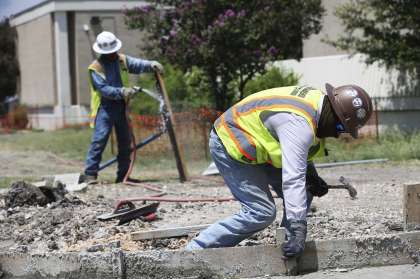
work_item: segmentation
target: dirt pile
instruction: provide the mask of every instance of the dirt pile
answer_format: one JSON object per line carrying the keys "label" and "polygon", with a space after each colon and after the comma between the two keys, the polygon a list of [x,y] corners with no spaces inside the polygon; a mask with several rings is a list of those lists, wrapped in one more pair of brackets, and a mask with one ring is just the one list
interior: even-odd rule
{"label": "dirt pile", "polygon": [[35,186],[24,181],[13,182],[9,190],[5,196],[5,206],[8,208],[20,207],[25,206],[45,206],[51,203],[60,201],[64,199],[66,194],[68,193],[65,188],[65,185],[59,182],[53,185],[49,185],[40,187]]}
{"label": "dirt pile", "polygon": [[49,200],[45,194],[37,187],[27,183],[23,181],[19,181],[12,184],[11,188],[5,197],[5,207],[9,208],[28,205],[37,205],[44,206],[48,204]]}

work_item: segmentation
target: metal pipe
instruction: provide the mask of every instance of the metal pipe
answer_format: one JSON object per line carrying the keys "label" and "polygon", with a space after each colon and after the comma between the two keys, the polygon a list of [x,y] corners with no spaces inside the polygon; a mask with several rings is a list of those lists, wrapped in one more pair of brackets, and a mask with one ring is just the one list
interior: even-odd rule
{"label": "metal pipe", "polygon": [[377,159],[361,160],[347,161],[341,162],[327,163],[315,164],[315,167],[320,168],[325,168],[341,166],[350,165],[360,164],[377,163],[387,162],[389,160],[386,158],[384,159]]}
{"label": "metal pipe", "polygon": [[[135,150],[137,150],[144,146],[145,145],[158,138],[163,134],[166,132],[164,130],[160,131],[160,132],[150,136],[135,146]],[[111,165],[117,161],[117,157],[115,157],[105,162],[99,166],[99,171],[100,171]],[[132,151],[132,150],[133,149],[129,150]]]}

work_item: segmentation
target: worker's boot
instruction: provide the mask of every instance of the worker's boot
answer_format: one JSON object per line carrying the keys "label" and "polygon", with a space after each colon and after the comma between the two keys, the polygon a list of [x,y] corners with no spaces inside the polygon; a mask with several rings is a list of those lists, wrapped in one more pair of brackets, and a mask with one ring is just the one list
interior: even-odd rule
{"label": "worker's boot", "polygon": [[98,183],[97,176],[93,175],[82,174],[79,179],[79,183],[85,183],[89,185],[96,184]]}

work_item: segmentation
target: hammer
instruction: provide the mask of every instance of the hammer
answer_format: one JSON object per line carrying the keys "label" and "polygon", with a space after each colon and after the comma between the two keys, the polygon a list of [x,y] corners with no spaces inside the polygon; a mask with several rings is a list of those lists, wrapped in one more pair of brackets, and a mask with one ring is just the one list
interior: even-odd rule
{"label": "hammer", "polygon": [[328,188],[331,189],[344,189],[348,190],[349,194],[351,198],[352,199],[356,199],[357,193],[356,189],[349,183],[347,179],[340,175],[339,182],[343,184],[341,185],[328,185]]}

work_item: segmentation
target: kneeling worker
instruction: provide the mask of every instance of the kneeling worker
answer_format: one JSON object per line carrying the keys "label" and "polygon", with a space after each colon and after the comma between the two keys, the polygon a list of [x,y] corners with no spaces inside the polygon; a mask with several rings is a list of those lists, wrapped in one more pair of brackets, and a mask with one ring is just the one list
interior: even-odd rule
{"label": "kneeling worker", "polygon": [[241,204],[241,211],[208,227],[187,245],[187,250],[234,246],[246,238],[270,225],[276,218],[276,206],[268,185],[283,199],[284,208],[282,225],[286,228],[287,241],[283,246],[284,257],[300,256],[304,249],[307,230],[306,216],[313,196],[323,196],[328,190],[326,184],[317,174],[311,161],[315,155],[323,150],[324,137],[337,137],[342,133],[350,133],[355,139],[358,134],[358,129],[366,123],[372,114],[372,101],[363,89],[354,85],[336,87],[326,84],[326,95],[320,90],[305,86],[296,86],[275,88],[252,94],[230,108],[215,121],[209,143],[211,155],[217,167],[233,195]]}

